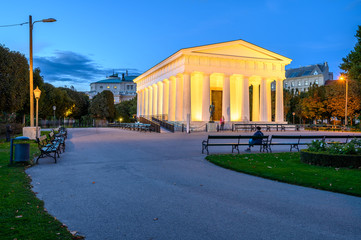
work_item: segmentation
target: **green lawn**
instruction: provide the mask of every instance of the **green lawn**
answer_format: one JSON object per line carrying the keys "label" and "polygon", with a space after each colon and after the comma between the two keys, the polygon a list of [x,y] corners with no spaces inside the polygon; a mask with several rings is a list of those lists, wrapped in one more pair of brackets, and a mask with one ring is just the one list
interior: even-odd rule
{"label": "green lawn", "polygon": [[300,154],[287,152],[288,153],[273,153],[251,154],[231,155],[233,154],[221,155],[211,155],[206,157],[207,160],[222,167],[249,174],[288,183],[298,185],[320,189],[347,194],[357,196],[361,196],[361,169],[353,169],[339,168],[323,167],[310,165],[300,162]]}
{"label": "green lawn", "polygon": [[[35,194],[31,190],[30,179],[24,171],[31,165],[18,163],[11,166],[9,166],[10,153],[10,144],[2,141],[0,143],[0,192],[1,196],[0,205],[0,239],[7,239],[11,240],[16,239],[42,239],[40,240],[49,239],[73,239],[72,235],[65,226],[45,211],[43,202],[36,198]],[[37,145],[32,141],[30,155],[37,154]]]}

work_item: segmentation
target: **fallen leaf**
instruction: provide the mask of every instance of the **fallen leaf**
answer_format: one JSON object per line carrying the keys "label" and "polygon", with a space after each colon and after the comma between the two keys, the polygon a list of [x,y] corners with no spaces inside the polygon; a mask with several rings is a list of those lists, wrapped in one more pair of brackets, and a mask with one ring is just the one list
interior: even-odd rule
{"label": "fallen leaf", "polygon": [[155,221],[156,221],[159,219],[157,218],[152,219]]}
{"label": "fallen leaf", "polygon": [[14,217],[16,218],[22,218],[24,216],[20,215],[18,216]]}
{"label": "fallen leaf", "polygon": [[267,166],[267,168],[273,168],[271,166]]}
{"label": "fallen leaf", "polygon": [[95,181],[93,181],[92,184],[95,184]]}

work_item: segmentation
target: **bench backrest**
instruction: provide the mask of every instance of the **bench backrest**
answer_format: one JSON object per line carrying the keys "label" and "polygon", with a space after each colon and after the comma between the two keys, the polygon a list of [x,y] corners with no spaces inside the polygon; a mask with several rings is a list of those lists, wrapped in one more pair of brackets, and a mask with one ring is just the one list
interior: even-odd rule
{"label": "bench backrest", "polygon": [[240,137],[237,135],[208,135],[208,139],[237,139]]}
{"label": "bench backrest", "polygon": [[45,141],[46,141],[47,137],[46,135],[44,135],[40,136],[37,140],[38,144],[42,145]]}

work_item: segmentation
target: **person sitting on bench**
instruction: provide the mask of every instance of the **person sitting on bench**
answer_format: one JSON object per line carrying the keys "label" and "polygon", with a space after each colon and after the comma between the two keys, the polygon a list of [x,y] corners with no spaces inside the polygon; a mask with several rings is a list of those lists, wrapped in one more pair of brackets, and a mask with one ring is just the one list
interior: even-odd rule
{"label": "person sitting on bench", "polygon": [[[261,145],[262,143],[262,138],[251,138],[249,141],[249,146],[245,151],[249,152],[251,151],[251,147],[253,147],[255,145]],[[264,136],[264,135],[261,131],[261,127],[257,126],[259,127],[256,127],[257,131],[255,132],[253,136],[258,137]]]}

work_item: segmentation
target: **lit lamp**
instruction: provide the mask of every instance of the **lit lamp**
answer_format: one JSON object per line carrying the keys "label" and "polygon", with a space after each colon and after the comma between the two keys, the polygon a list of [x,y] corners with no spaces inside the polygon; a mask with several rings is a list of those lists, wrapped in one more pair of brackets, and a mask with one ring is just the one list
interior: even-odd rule
{"label": "lit lamp", "polygon": [[293,124],[295,124],[295,112],[292,113],[293,117]]}
{"label": "lit lamp", "polygon": [[119,118],[119,122],[122,122],[123,120],[123,118]]}
{"label": "lit lamp", "polygon": [[345,81],[346,88],[345,99],[346,97],[345,102],[345,127],[346,127],[348,123],[347,116],[347,111],[348,95],[348,83],[347,78],[342,75],[341,75],[339,79],[343,81],[344,79]]}
{"label": "lit lamp", "polygon": [[36,138],[38,138],[38,100],[40,99],[41,91],[38,87],[34,90],[34,96],[36,100]]}
{"label": "lit lamp", "polygon": [[34,127],[34,112],[33,93],[33,58],[32,39],[32,35],[33,25],[37,22],[53,22],[57,21],[53,18],[50,18],[32,22],[32,17],[33,16],[29,15],[29,48],[30,72],[29,76],[30,80],[30,127]]}

